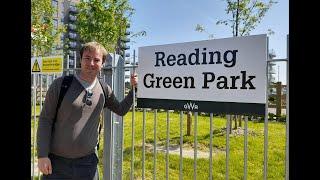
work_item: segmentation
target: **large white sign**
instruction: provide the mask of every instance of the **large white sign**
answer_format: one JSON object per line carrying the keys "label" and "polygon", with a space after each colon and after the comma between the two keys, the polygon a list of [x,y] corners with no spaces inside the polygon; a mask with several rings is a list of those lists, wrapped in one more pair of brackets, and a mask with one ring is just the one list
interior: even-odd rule
{"label": "large white sign", "polygon": [[[264,34],[250,36],[219,39],[201,41],[142,47],[139,48],[139,65],[137,70],[139,81],[139,85],[137,95],[138,99],[169,100],[183,100],[212,102],[245,103],[266,104],[267,50],[267,36]],[[196,103],[188,103],[189,108],[191,105],[195,107]]]}

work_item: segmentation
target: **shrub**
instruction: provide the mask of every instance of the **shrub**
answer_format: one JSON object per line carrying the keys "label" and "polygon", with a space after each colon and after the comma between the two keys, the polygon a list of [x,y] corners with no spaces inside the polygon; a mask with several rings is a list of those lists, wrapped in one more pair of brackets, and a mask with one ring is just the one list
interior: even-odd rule
{"label": "shrub", "polygon": [[282,116],[278,117],[278,121],[281,122],[286,122],[286,115],[280,115]]}

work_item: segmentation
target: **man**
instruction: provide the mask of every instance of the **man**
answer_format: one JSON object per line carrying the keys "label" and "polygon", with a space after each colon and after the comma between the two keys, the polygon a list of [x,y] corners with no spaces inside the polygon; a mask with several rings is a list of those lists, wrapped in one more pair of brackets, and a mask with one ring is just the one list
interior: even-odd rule
{"label": "man", "polygon": [[[40,114],[37,136],[38,158],[38,168],[44,174],[43,179],[84,179],[89,180],[93,179],[97,171],[97,167],[98,159],[95,152],[98,141],[98,131],[100,114],[105,104],[111,111],[123,116],[128,112],[132,104],[133,94],[132,89],[121,103],[117,101],[110,87],[107,86],[108,94],[104,95],[103,87],[101,86],[97,77],[101,69],[103,64],[106,60],[108,53],[102,45],[96,42],[88,42],[80,49],[81,67],[80,74],[75,74],[69,87],[61,103],[61,105],[56,115],[57,104],[62,83],[63,77],[55,79],[47,92],[43,108]],[[131,85],[135,88],[137,85],[137,75],[131,75]],[[53,122],[56,114],[55,124]]]}

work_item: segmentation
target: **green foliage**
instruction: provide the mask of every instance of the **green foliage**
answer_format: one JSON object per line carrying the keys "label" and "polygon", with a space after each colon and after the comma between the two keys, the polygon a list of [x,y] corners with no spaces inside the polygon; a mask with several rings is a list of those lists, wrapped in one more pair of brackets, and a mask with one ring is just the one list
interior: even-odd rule
{"label": "green foliage", "polygon": [[[215,25],[220,25],[220,24],[231,27],[233,36],[242,36],[249,35],[251,31],[255,29],[256,26],[260,23],[262,19],[273,4],[277,3],[275,0],[269,0],[266,4],[262,1],[256,0],[224,0],[227,2],[227,6],[225,10],[227,14],[231,14],[231,18],[226,19],[217,21]],[[209,39],[213,39],[213,35],[207,32],[203,25],[197,23],[195,30],[199,32],[204,32],[209,35]],[[274,34],[274,30],[268,29],[266,33],[270,35]]]}
{"label": "green foliage", "polygon": [[[252,30],[257,26],[270,8],[273,4],[277,3],[276,1],[270,0],[266,3],[262,1],[256,0],[226,0],[227,4],[226,13],[232,15],[232,17],[228,19],[222,20],[217,21],[216,25],[221,24],[232,27],[233,36],[240,36],[249,35]],[[273,33],[272,32],[269,28],[268,31],[269,33]]]}
{"label": "green foliage", "polygon": [[215,38],[214,37],[213,34],[208,33],[203,25],[199,24],[197,24],[195,30],[196,31],[200,32],[204,32],[208,34],[208,38],[211,39]]}
{"label": "green foliage", "polygon": [[286,122],[286,115],[281,115],[278,119],[279,122]]}
{"label": "green foliage", "polygon": [[268,120],[276,120],[276,115],[273,113],[268,113]]}
{"label": "green foliage", "polygon": [[270,120],[276,120],[280,122],[286,122],[286,115],[277,116],[276,114],[272,113],[268,113],[268,120],[272,121]]}
{"label": "green foliage", "polygon": [[31,0],[31,36],[32,54],[35,56],[43,56],[48,55],[52,52],[52,47],[59,41],[61,33],[64,31],[64,26],[59,26],[58,29],[55,29],[53,23],[53,19],[55,12],[56,14],[56,10],[51,4],[51,0]]}
{"label": "green foliage", "polygon": [[129,18],[133,15],[134,10],[129,4],[128,0],[82,0],[77,6],[79,12],[77,16],[76,27],[79,34],[82,42],[97,41],[106,47],[109,52],[114,51],[118,38],[124,34],[126,27],[127,23],[129,23]]}

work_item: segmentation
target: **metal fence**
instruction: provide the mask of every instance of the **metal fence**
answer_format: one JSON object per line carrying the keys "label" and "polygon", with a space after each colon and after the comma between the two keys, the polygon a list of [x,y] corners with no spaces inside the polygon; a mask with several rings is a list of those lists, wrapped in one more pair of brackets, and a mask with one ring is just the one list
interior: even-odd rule
{"label": "metal fence", "polygon": [[[123,151],[124,121],[123,117],[117,116],[106,109],[104,112],[104,134],[103,167],[103,179],[124,179],[123,174]],[[145,179],[157,179],[157,164],[159,159],[158,154],[157,143],[158,112],[161,110],[153,109],[153,156],[152,164],[153,168],[152,177],[146,177],[146,171],[145,173],[146,163],[146,113],[151,111],[146,109],[142,109],[143,116],[142,119],[142,140],[141,149],[142,153],[141,160],[141,177],[135,177],[134,172],[136,171],[135,162],[136,159],[135,154],[136,147],[135,146],[135,125],[136,121],[141,119],[136,119],[136,107],[132,105],[131,138],[130,180],[138,178]],[[33,179],[40,174],[36,165],[36,133],[38,118],[38,114],[42,108],[42,103],[44,99],[44,95],[49,86],[55,78],[62,74],[46,75],[38,75],[34,74],[32,77],[31,89],[32,87],[32,115],[31,120],[33,124],[32,129],[32,166],[31,175]],[[113,60],[104,66],[101,72],[101,76],[108,84],[112,85],[117,98],[121,101],[124,97],[124,83],[125,71],[129,70],[134,73],[136,66],[134,53],[133,64],[127,66],[123,59],[113,56]],[[268,64],[271,62],[286,62],[287,72],[286,113],[285,164],[285,179],[289,180],[289,87],[289,68],[288,59],[272,59],[268,60]],[[266,113],[264,119],[263,169],[263,179],[268,179],[268,109],[266,105]],[[245,115],[244,120],[243,139],[243,179],[248,179],[248,121],[249,117]],[[170,149],[170,110],[166,110],[166,121],[165,160],[165,178],[170,179],[169,171],[170,167],[169,155]],[[198,143],[198,122],[199,112],[193,112],[194,119],[193,162],[193,179],[198,179],[197,175]],[[233,162],[230,162],[230,136],[229,134],[232,115],[226,115],[226,137],[225,141],[226,145],[225,152],[225,179],[229,179],[230,171],[229,165]],[[214,138],[213,133],[215,126],[213,128],[214,114],[209,112],[208,119],[210,126],[208,175],[209,179],[213,179],[213,144]],[[183,144],[184,140],[183,131],[184,112],[180,111],[179,114],[180,125],[179,150],[179,179],[185,178],[183,171],[184,160],[183,151],[184,151]],[[67,68],[65,72],[73,72],[78,69],[71,69]],[[135,103],[135,93],[134,95],[134,105]],[[152,121],[149,117],[148,121]],[[268,100],[268,96],[265,98]]]}

